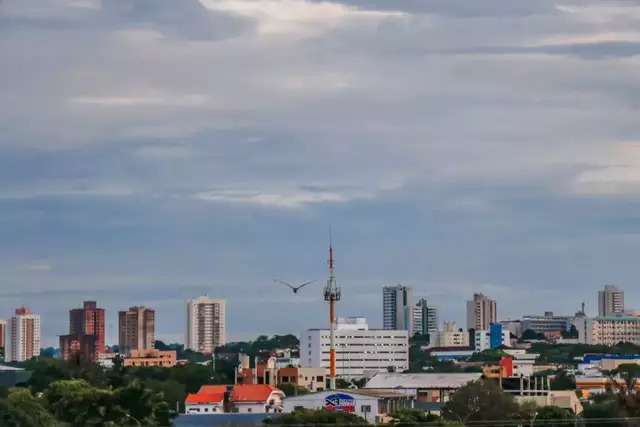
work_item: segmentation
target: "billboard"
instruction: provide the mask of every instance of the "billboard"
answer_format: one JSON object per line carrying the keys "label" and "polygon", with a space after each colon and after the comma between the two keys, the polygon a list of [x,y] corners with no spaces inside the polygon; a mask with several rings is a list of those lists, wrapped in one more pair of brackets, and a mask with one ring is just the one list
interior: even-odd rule
{"label": "billboard", "polygon": [[355,412],[356,406],[354,397],[350,395],[343,393],[336,393],[325,396],[324,409],[331,412],[340,412],[351,413]]}

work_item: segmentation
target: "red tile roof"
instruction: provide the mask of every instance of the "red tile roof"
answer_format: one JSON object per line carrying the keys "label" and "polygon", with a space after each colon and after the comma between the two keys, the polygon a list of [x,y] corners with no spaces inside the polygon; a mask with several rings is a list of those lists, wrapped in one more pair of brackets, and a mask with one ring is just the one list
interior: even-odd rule
{"label": "red tile roof", "polygon": [[192,393],[187,396],[185,403],[190,404],[199,404],[222,403],[224,399],[224,394],[227,387],[224,385],[203,385],[197,393]]}
{"label": "red tile roof", "polygon": [[280,390],[270,385],[260,384],[239,384],[234,386],[231,399],[234,402],[266,402],[273,391],[280,391]]}

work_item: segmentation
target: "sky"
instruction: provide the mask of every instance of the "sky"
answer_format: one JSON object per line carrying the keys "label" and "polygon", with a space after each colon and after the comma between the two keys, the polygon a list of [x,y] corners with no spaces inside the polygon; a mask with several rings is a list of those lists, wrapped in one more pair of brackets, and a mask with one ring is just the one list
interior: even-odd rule
{"label": "sky", "polygon": [[[54,345],[68,329],[68,310],[91,298],[107,309],[108,342],[116,342],[117,312],[135,304],[156,308],[158,338],[168,341],[183,341],[186,300],[203,294],[227,299],[227,331],[233,341],[327,325],[327,309],[322,299],[330,227],[336,251],[336,274],[343,293],[338,314],[367,316],[372,327],[381,327],[382,285],[406,284],[440,310],[440,318],[464,324],[465,300],[480,291],[496,299],[501,320],[549,311],[571,315],[585,300],[589,314],[596,311],[596,291],[608,282],[625,289],[627,307],[640,307],[638,248],[640,244],[640,2],[595,0],[481,1],[449,0],[0,0],[0,317],[9,317],[16,306],[27,305],[42,316],[44,345]],[[294,295],[272,280],[318,281]]]}

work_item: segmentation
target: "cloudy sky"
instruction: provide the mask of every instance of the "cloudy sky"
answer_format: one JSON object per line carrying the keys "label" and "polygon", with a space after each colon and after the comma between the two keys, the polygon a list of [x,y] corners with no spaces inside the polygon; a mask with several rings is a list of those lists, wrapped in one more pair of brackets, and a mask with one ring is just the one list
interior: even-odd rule
{"label": "cloudy sky", "polygon": [[[583,300],[593,314],[597,289],[608,282],[625,288],[628,306],[640,307],[638,247],[640,239],[640,1],[383,0],[0,0],[0,317],[24,303],[42,315],[44,342],[52,345],[67,328],[67,310],[93,298],[108,310],[109,337],[116,339],[116,311],[138,303],[157,309],[159,337],[171,341],[183,339],[185,300],[205,293],[228,300],[228,332],[232,339],[246,339],[261,333],[293,332],[327,323],[320,290],[325,277],[328,230],[332,226],[337,254],[337,275],[343,290],[340,315],[366,315],[374,327],[381,324],[381,285],[403,283],[441,308],[441,319],[464,322],[464,301],[476,290],[496,298],[501,319],[548,310],[572,314]],[[273,277],[291,281],[320,280],[296,297],[272,282]]]}

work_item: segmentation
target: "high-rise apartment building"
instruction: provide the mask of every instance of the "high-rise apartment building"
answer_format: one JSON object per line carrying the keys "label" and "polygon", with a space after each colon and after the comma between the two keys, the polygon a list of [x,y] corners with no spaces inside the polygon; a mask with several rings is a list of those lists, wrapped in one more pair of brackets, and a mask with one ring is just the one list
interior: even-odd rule
{"label": "high-rise apartment building", "polygon": [[467,301],[467,329],[482,330],[488,330],[491,324],[497,322],[497,310],[496,301],[480,293],[475,293],[473,296],[473,300]]}
{"label": "high-rise apartment building", "polygon": [[426,299],[421,298],[413,308],[413,330],[414,334],[417,333],[424,335],[435,333],[439,330],[437,309],[433,306],[429,306]]}
{"label": "high-rise apartment building", "polygon": [[133,350],[138,351],[154,349],[155,339],[155,310],[140,306],[131,307],[126,311],[119,311],[119,349],[121,353],[129,352]]}
{"label": "high-rise apartment building", "polygon": [[225,311],[225,300],[221,299],[214,299],[202,296],[188,301],[187,306],[187,317],[186,348],[203,353],[213,353],[216,347],[226,344]]}
{"label": "high-rise apartment building", "polygon": [[105,312],[103,308],[98,308],[96,301],[85,301],[82,308],[78,308],[70,310],[69,315],[69,334],[60,336],[60,349],[64,360],[68,360],[76,356],[84,359],[88,361],[95,361],[98,354],[105,351]]}
{"label": "high-rise apartment building", "polygon": [[7,332],[7,322],[4,320],[0,320],[0,348],[5,348],[5,339]]}
{"label": "high-rise apartment building", "polygon": [[387,286],[383,287],[383,329],[390,330],[407,330],[411,336],[413,333],[413,318],[414,314],[413,305],[412,289],[409,287],[398,285],[396,286]]}
{"label": "high-rise apartment building", "polygon": [[19,362],[27,360],[40,355],[41,335],[40,316],[32,313],[29,309],[22,307],[15,310],[15,315],[8,321],[6,338],[5,359],[6,362]]}
{"label": "high-rise apartment building", "polygon": [[623,315],[624,311],[624,292],[615,286],[611,285],[606,285],[603,290],[598,291],[598,315],[602,317],[610,316]]}

